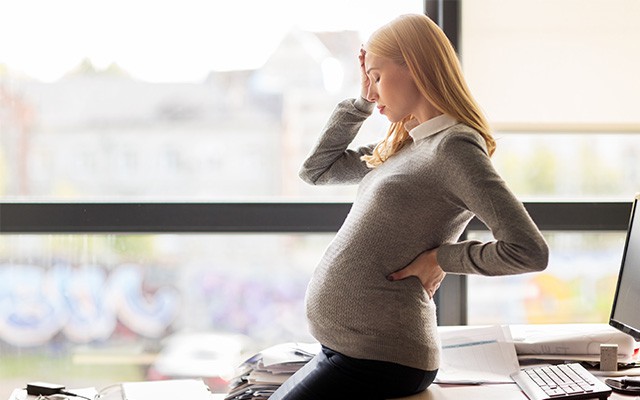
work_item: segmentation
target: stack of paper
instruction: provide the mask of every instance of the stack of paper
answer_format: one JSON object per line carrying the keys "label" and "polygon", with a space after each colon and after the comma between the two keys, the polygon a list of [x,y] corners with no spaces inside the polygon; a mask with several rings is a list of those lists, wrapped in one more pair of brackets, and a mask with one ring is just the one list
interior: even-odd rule
{"label": "stack of paper", "polygon": [[304,343],[284,343],[266,349],[253,356],[240,365],[238,376],[231,381],[229,392],[225,400],[235,400],[246,399],[257,400],[268,399],[286,380],[314,357],[320,350],[320,346],[317,342],[312,344]]}
{"label": "stack of paper", "polygon": [[625,363],[631,362],[637,347],[632,337],[606,324],[543,324],[539,325],[511,325],[510,327],[517,353],[520,359],[535,359],[585,361],[600,361],[600,344],[617,344],[618,362]]}

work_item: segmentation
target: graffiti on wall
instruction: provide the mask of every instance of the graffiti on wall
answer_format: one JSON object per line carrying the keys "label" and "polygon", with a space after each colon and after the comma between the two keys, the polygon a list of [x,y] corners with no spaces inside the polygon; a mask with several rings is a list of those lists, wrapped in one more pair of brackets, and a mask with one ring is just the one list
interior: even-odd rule
{"label": "graffiti on wall", "polygon": [[31,265],[18,265],[0,264],[0,339],[14,346],[34,346],[48,343],[55,335],[62,334],[70,341],[77,343],[85,343],[105,340],[111,337],[119,322],[139,336],[157,338],[163,335],[180,312],[181,295],[175,287],[167,285],[156,288],[152,291],[144,290],[144,268],[134,264],[123,264],[109,271],[99,266],[90,265],[79,268],[61,264],[47,268]]}

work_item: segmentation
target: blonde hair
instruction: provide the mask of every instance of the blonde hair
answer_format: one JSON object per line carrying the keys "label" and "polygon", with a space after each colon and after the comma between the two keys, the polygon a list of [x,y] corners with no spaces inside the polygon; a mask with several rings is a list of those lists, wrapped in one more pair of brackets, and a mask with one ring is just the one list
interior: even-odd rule
{"label": "blonde hair", "polygon": [[[466,83],[456,54],[450,42],[442,30],[428,16],[421,14],[407,14],[399,17],[374,32],[365,47],[366,51],[381,57],[388,58],[401,65],[406,65],[420,93],[425,97],[441,112],[451,115],[459,121],[477,130],[484,139],[490,157],[495,150],[496,145],[488,123],[478,105],[473,98]],[[415,117],[407,116],[402,120],[391,125],[385,137],[375,148],[372,155],[362,157],[369,167],[378,166],[403,147],[409,137],[406,124]]]}

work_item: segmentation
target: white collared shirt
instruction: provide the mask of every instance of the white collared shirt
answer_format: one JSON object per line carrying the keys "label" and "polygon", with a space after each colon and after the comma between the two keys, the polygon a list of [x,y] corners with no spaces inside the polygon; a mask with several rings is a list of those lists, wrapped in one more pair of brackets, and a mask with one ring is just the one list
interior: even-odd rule
{"label": "white collared shirt", "polygon": [[418,141],[440,132],[452,126],[457,124],[458,122],[455,118],[447,114],[441,114],[422,123],[409,130],[409,134],[412,138],[414,142]]}

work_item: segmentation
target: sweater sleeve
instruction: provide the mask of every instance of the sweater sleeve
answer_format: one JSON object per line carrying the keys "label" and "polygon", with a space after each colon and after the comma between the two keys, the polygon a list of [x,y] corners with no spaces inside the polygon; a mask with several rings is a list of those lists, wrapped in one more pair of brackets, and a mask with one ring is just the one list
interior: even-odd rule
{"label": "sweater sleeve", "polygon": [[445,183],[452,195],[452,201],[475,214],[491,231],[495,240],[485,243],[471,240],[439,246],[438,261],[445,272],[457,274],[506,275],[544,270],[547,266],[549,251],[545,240],[521,202],[513,194],[495,170],[486,151],[483,138],[476,131],[453,132],[441,142],[439,151],[443,165]]}
{"label": "sweater sleeve", "polygon": [[317,143],[301,167],[299,175],[304,181],[312,185],[333,184],[358,184],[371,169],[367,167],[365,162],[360,159],[363,155],[370,155],[376,145],[364,146],[354,150],[348,148],[355,137],[366,118],[370,116],[373,110],[373,104],[361,99],[346,100],[338,104],[325,127]]}

